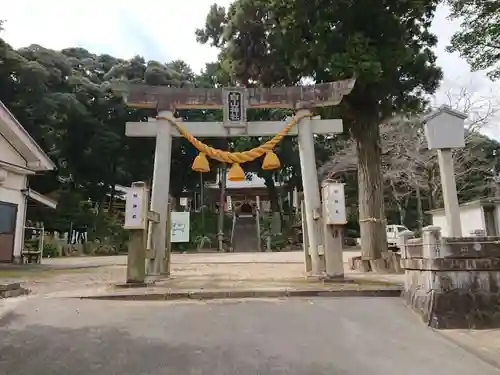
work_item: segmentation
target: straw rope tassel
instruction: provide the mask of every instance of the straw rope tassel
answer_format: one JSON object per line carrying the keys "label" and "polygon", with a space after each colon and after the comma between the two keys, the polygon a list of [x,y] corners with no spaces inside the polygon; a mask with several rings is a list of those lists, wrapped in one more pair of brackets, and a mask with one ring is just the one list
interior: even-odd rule
{"label": "straw rope tassel", "polygon": [[197,171],[206,172],[210,170],[206,156],[221,162],[233,164],[228,174],[229,181],[241,181],[245,178],[243,170],[239,164],[252,161],[266,154],[263,164],[263,169],[267,170],[279,168],[280,164],[279,159],[273,150],[274,148],[300,119],[311,116],[309,113],[298,118],[294,117],[287,126],[270,140],[259,146],[243,152],[230,152],[216,149],[205,144],[184,129],[178,122],[171,118],[158,116],[156,120],[167,120],[178,130],[180,134],[192,144],[200,153],[194,160],[192,168]]}

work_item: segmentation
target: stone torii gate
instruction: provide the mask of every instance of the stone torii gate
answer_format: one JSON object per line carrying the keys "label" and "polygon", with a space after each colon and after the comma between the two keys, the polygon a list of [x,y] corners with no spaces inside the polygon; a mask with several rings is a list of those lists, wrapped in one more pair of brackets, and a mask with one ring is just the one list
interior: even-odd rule
{"label": "stone torii gate", "polygon": [[[148,266],[150,274],[169,274],[170,270],[169,257],[166,251],[168,206],[171,163],[171,151],[172,137],[181,136],[174,122],[181,123],[183,128],[193,136],[200,137],[272,136],[283,130],[284,121],[272,121],[247,122],[246,108],[275,108],[292,109],[296,111],[297,126],[293,126],[287,135],[298,135],[300,161],[303,184],[307,233],[309,247],[306,251],[306,268],[315,275],[320,275],[324,267],[320,260],[320,247],[322,243],[321,208],[320,191],[315,160],[314,143],[313,134],[326,134],[341,133],[343,129],[342,120],[338,119],[328,120],[310,118],[312,108],[338,105],[344,96],[350,93],[355,83],[354,79],[333,82],[315,85],[272,88],[224,88],[214,89],[192,88],[176,88],[142,85],[133,85],[115,90],[122,93],[129,107],[157,109],[157,119],[151,118],[146,122],[130,122],[126,124],[126,135],[132,137],[156,137],[156,145],[151,200],[151,210],[160,214],[160,222],[152,234],[152,241],[155,254]],[[222,108],[224,113],[224,122],[186,122],[174,117],[175,109],[207,109]],[[308,253],[310,257],[310,268],[307,264]]]}

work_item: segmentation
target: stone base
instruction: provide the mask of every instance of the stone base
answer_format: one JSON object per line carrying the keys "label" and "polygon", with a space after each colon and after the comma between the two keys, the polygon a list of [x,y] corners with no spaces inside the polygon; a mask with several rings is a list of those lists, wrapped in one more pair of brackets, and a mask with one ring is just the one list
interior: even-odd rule
{"label": "stone base", "polygon": [[356,256],[348,259],[348,261],[349,269],[361,272],[370,272],[371,270],[370,261],[366,260],[362,260],[361,256]]}
{"label": "stone base", "polygon": [[349,268],[356,271],[366,273],[364,272],[385,273],[403,273],[400,262],[401,258],[399,254],[390,252],[384,253],[382,258],[374,260],[363,260],[361,256],[352,257],[348,259]]}
{"label": "stone base", "polygon": [[333,276],[329,276],[325,274],[319,277],[319,280],[325,284],[341,284],[354,283],[355,281],[351,279],[346,279],[344,274],[340,275]]}
{"label": "stone base", "polygon": [[407,269],[405,273],[405,286],[402,294],[407,303],[415,310],[430,327],[438,329],[475,329],[500,328],[500,267],[497,267],[500,262],[499,258],[480,259],[435,259],[410,259],[405,266],[410,266],[414,269]]}
{"label": "stone base", "polygon": [[29,294],[29,291],[21,287],[20,283],[14,282],[16,283],[1,283],[0,286],[0,299],[7,298],[16,297],[24,295]]}

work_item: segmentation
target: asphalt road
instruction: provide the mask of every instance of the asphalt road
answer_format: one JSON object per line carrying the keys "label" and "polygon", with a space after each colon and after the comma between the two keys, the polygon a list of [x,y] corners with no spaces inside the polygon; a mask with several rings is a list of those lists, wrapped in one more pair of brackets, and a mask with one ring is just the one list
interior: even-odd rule
{"label": "asphalt road", "polygon": [[373,298],[309,299],[233,301],[203,303],[199,302],[120,302],[41,298],[30,298],[12,303],[10,312],[5,311],[0,321],[0,374],[100,375],[135,375],[158,374],[187,375],[193,374],[214,375],[296,374],[339,375],[421,375],[425,374],[442,375],[500,374],[498,370],[424,326],[414,314],[398,299]]}

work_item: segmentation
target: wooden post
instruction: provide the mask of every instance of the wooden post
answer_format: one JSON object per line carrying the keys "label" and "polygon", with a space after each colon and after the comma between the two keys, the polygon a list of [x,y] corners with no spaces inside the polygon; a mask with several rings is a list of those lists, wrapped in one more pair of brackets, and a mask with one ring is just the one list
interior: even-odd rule
{"label": "wooden post", "polygon": [[448,226],[448,236],[453,237],[462,237],[461,224],[461,219],[457,193],[456,187],[455,176],[452,153],[452,149],[438,149],[438,161],[440,169],[441,182],[442,186],[443,198],[447,224]]}
{"label": "wooden post", "polygon": [[453,161],[452,149],[465,147],[464,128],[464,121],[468,118],[467,114],[455,110],[448,106],[444,105],[423,117],[425,135],[426,137],[428,149],[437,149],[446,219],[446,223],[448,227],[448,236],[453,237],[461,237],[462,233],[459,204],[457,196],[454,166]]}
{"label": "wooden post", "polygon": [[325,260],[326,280],[344,280],[343,255],[343,226],[347,223],[347,219],[345,205],[344,184],[329,180],[325,180],[322,185],[323,207],[323,230],[324,242]]}
{"label": "wooden post", "polygon": [[312,263],[311,256],[309,252],[309,243],[307,226],[307,222],[305,214],[305,202],[302,200],[300,204],[301,215],[302,229],[302,241],[303,245],[304,257],[305,271],[308,273],[312,271]]}
{"label": "wooden post", "polygon": [[258,194],[256,197],[256,216],[257,234],[257,238],[258,242],[257,243],[258,251],[261,252],[262,250],[261,232],[260,221],[260,217],[261,213],[260,208],[260,197]]}
{"label": "wooden post", "polygon": [[339,225],[329,225],[325,224],[324,227],[325,260],[326,276],[327,279],[344,279],[343,258],[343,227]]}
{"label": "wooden post", "polygon": [[146,238],[145,240],[146,231],[142,229],[135,229],[130,231],[130,238],[128,247],[127,264],[127,284],[143,284],[145,281],[145,267],[146,253],[145,246]]}
{"label": "wooden post", "polygon": [[144,284],[146,272],[146,258],[150,259],[156,256],[154,249],[155,244],[153,241],[153,249],[149,249],[148,232],[149,223],[151,222],[153,227],[160,223],[160,215],[155,212],[147,210],[148,204],[148,190],[144,182],[134,182],[128,192],[126,198],[125,219],[124,228],[130,230],[130,238],[128,246],[127,263],[127,284]]}

